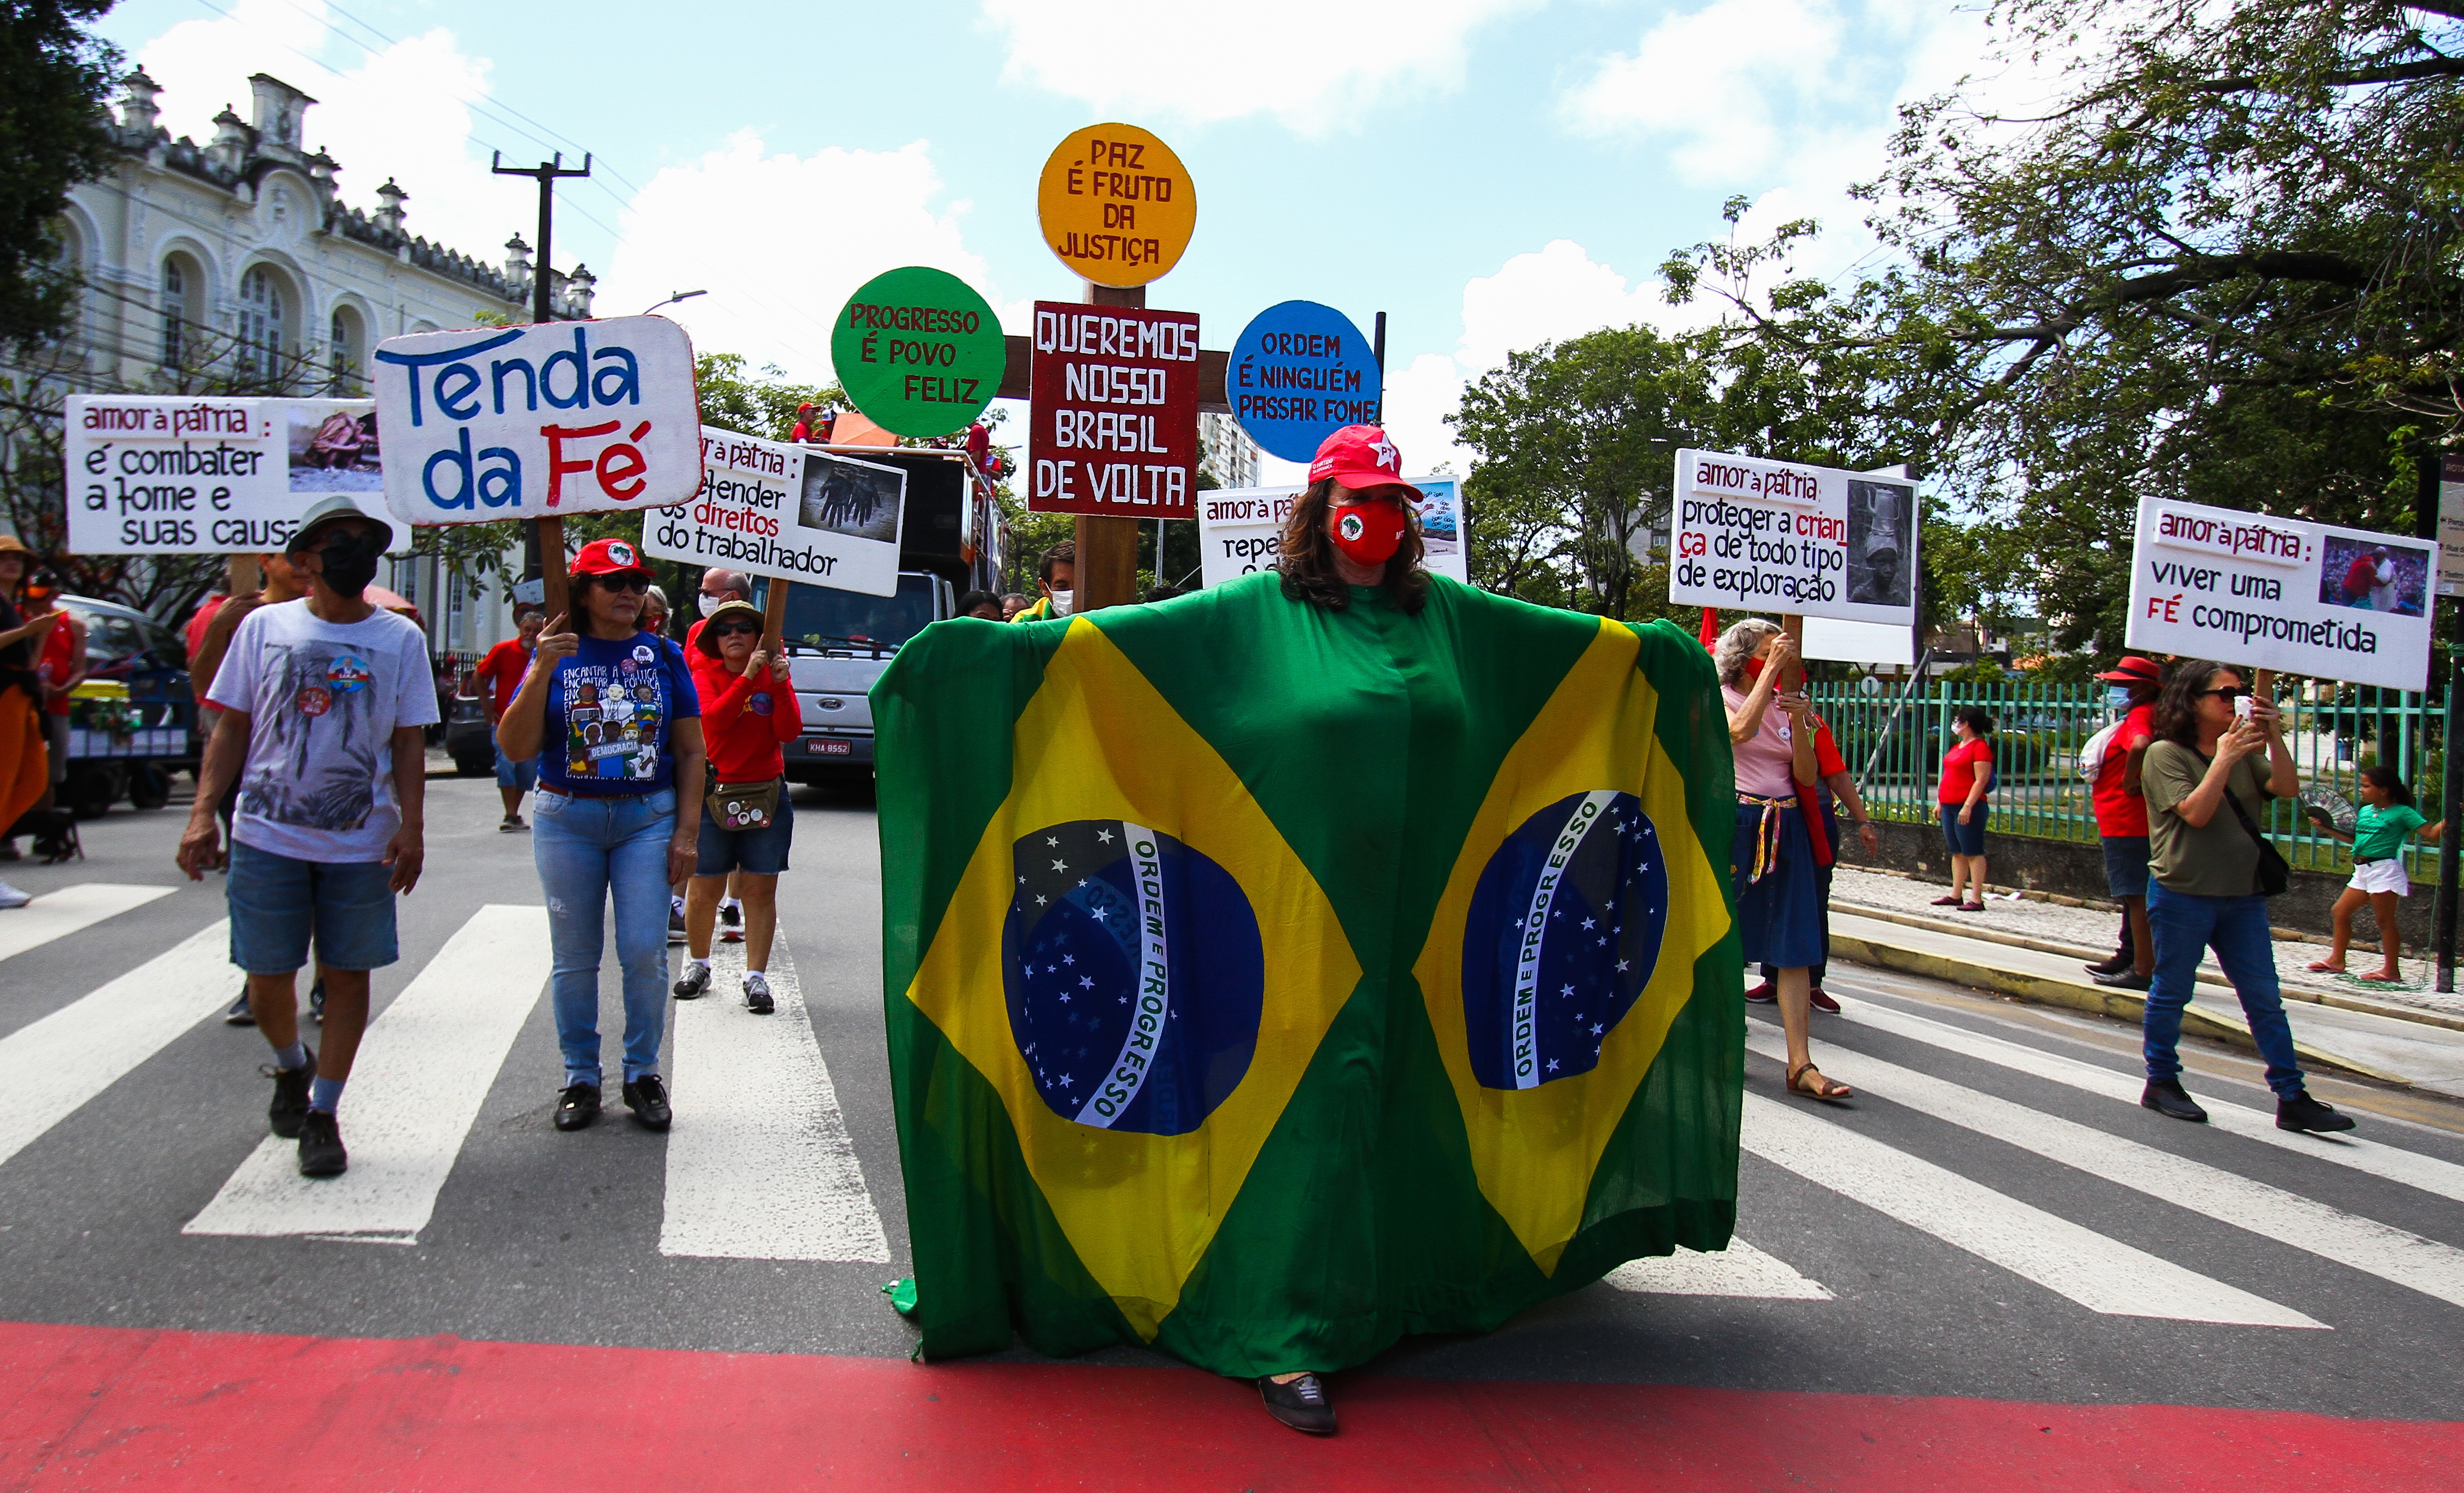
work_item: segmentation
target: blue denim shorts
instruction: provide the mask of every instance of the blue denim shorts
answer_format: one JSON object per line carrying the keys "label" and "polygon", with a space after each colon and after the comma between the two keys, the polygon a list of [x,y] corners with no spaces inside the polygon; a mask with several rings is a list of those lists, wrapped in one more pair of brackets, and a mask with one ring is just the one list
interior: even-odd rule
{"label": "blue denim shorts", "polygon": [[313,938],[317,958],[330,970],[363,971],[390,965],[398,959],[395,898],[389,887],[391,868],[380,863],[315,864],[236,842],[231,845],[227,885],[232,962],[251,975],[292,974],[306,965]]}
{"label": "blue denim shorts", "polygon": [[496,783],[501,788],[517,788],[526,792],[536,787],[538,775],[539,755],[517,761],[509,757],[497,747],[495,759]]}
{"label": "blue denim shorts", "polygon": [[737,870],[755,875],[777,875],[788,869],[788,858],[793,836],[794,816],[788,784],[781,783],[777,810],[769,826],[757,830],[726,830],[715,824],[705,803],[702,807],[694,876],[718,876]]}
{"label": "blue denim shorts", "polygon": [[2149,838],[2145,836],[2101,836],[2102,852],[2109,895],[2116,897],[2145,896],[2148,892],[2150,846]]}
{"label": "blue denim shorts", "polygon": [[1984,838],[1991,806],[1982,801],[1974,806],[1973,823],[1962,824],[1959,820],[1963,804],[1939,804],[1948,852],[1954,856],[1975,857],[1986,854]]}

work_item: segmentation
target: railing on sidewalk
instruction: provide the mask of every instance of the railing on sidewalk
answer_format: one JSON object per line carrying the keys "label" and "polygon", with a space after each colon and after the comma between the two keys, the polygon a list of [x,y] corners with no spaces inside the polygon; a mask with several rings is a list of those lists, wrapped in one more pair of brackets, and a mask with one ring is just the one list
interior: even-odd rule
{"label": "railing on sidewalk", "polygon": [[[2089,782],[2079,775],[2079,752],[2091,737],[2123,712],[2103,684],[1933,681],[1919,685],[1870,678],[1810,686],[1816,708],[1831,725],[1852,774],[1863,774],[1861,794],[1874,815],[1886,820],[1931,822],[1954,712],[1972,704],[1994,718],[1998,784],[1991,798],[1991,825],[1997,832],[2094,844],[2098,837]],[[2279,688],[2288,742],[2301,781],[2333,789],[2359,804],[2358,772],[2387,752],[2429,818],[2435,819],[2443,755],[2443,710],[2416,692],[2299,679]],[[2265,828],[2293,866],[2325,871],[2349,869],[2349,848],[2320,831],[2289,801],[2273,806]],[[2406,848],[2406,865],[2415,880],[2435,880],[2436,849],[2415,841]]]}

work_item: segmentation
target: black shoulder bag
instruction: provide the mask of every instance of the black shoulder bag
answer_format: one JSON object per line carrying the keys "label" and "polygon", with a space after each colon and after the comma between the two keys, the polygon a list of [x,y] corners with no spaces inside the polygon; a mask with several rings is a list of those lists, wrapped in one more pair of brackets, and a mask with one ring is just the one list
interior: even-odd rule
{"label": "black shoulder bag", "polygon": [[2281,855],[2259,831],[2242,807],[2228,776],[2223,794],[2226,802],[2232,809],[2235,818],[2256,845],[2258,852],[2256,879],[2261,896],[2273,897],[2286,891],[2290,885],[2290,867]]}

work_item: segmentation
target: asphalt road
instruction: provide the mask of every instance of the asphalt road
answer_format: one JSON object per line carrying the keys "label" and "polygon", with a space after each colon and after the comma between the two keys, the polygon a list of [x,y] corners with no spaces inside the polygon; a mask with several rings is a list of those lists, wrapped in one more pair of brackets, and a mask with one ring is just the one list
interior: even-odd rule
{"label": "asphalt road", "polygon": [[[341,1118],[367,1178],[365,1198],[337,1213],[302,1214],[278,1175],[250,1171],[264,1136],[263,1040],[214,1016],[238,979],[181,944],[223,918],[220,882],[187,885],[170,864],[183,807],[88,823],[82,864],[0,867],[24,890],[143,901],[13,954],[12,912],[0,912],[0,1322],[905,1358],[914,1341],[878,1289],[910,1267],[880,1027],[875,822],[868,801],[799,789],[796,867],[781,882],[782,927],[825,1081],[794,1026],[762,1026],[721,988],[672,1035],[679,1129],[661,1137],[610,1115],[579,1136],[548,1126],[561,1070],[545,999],[543,928],[539,897],[527,836],[499,835],[491,783],[432,781],[428,877],[402,906],[403,961],[375,978],[379,1019]],[[2194,1130],[2137,1109],[2133,1032],[1847,967],[1832,977],[1850,1014],[1818,1020],[1826,1071],[1866,1090],[1853,1109],[1826,1109],[1779,1097],[1779,1064],[1752,1052],[1739,1230],[1753,1258],[1693,1257],[1587,1288],[1482,1337],[1409,1341],[1365,1372],[1404,1377],[1547,1380],[2307,1411],[2356,1416],[2464,1420],[2464,1107],[2323,1079],[2317,1091],[2362,1114],[2364,1145],[2277,1136],[2253,1065],[2217,1048],[2194,1055],[2193,1090],[2246,1123]],[[727,1148],[737,1135],[803,1152],[804,1203],[781,1209],[736,1185]],[[425,1030],[453,1056],[431,1072],[404,1043]],[[622,1025],[611,954],[602,986],[605,1031]],[[392,1078],[367,1076],[388,1043]],[[1125,1350],[1095,1362],[1161,1363]]]}

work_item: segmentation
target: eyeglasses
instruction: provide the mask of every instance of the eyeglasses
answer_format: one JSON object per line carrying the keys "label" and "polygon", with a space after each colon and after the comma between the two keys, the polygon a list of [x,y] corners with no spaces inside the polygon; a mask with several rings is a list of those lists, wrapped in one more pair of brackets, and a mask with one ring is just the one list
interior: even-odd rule
{"label": "eyeglasses", "polygon": [[757,635],[761,631],[760,624],[746,622],[729,621],[709,625],[709,630],[715,636],[723,637],[740,635]]}
{"label": "eyeglasses", "polygon": [[636,572],[600,575],[594,578],[595,583],[604,589],[638,594],[645,594],[652,582],[647,574]]}

